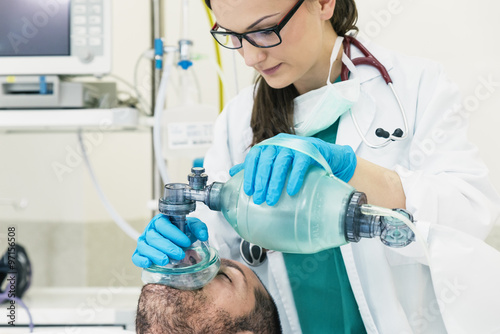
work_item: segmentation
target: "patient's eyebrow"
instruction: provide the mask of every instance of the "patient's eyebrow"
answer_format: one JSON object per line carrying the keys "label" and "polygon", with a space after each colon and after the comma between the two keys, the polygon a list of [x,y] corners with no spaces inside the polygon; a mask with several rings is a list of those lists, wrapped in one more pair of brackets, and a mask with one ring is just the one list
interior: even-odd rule
{"label": "patient's eyebrow", "polygon": [[245,283],[246,285],[247,283],[247,279],[245,274],[241,268],[233,263],[229,261],[225,261],[223,260],[222,262],[225,266],[233,268],[239,271],[243,276]]}

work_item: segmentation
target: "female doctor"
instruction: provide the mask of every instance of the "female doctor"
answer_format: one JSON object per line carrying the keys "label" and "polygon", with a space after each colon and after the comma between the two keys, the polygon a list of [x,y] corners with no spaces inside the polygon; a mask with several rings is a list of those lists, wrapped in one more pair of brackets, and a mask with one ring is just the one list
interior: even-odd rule
{"label": "female doctor", "polygon": [[[373,66],[354,66],[351,60],[364,56],[361,46],[349,46],[347,32],[356,32],[357,11],[353,0],[205,0],[218,20],[211,32],[220,44],[240,53],[247,64],[260,74],[255,85],[243,91],[226,106],[216,123],[214,143],[205,158],[206,172],[213,181],[224,181],[244,168],[244,190],[257,203],[276,204],[283,188],[291,195],[297,193],[311,160],[299,153],[275,146],[251,147],[263,140],[275,136],[293,136],[313,143],[326,159],[335,175],[367,195],[369,203],[389,208],[405,208],[417,219],[450,226],[481,238],[485,238],[498,214],[498,196],[488,181],[486,168],[478,157],[477,150],[466,140],[467,122],[458,112],[460,98],[456,86],[449,82],[441,67],[432,62],[401,55],[371,44],[364,45],[386,69],[393,83],[393,90],[385,81],[381,71]],[[320,253],[305,255],[269,251],[264,261],[257,260],[255,270],[277,302],[284,333],[445,333],[446,329],[441,316],[432,303],[436,298],[427,269],[417,259],[414,252],[395,251],[374,240],[365,240]],[[178,260],[184,255],[179,246],[186,247],[190,242],[160,214],[152,220],[139,239],[132,261],[138,266],[165,265],[170,257]],[[218,248],[221,256],[242,261],[242,240],[219,213],[201,209],[189,222],[191,229],[200,240],[208,239],[206,223],[211,233],[211,244]],[[285,184],[285,177],[291,167],[290,183]]]}

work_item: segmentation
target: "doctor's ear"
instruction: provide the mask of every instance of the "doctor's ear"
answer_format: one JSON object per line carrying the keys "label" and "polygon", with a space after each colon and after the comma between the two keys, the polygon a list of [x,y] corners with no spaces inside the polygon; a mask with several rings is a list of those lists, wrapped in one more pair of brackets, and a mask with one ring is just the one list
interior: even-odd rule
{"label": "doctor's ear", "polygon": [[320,18],[323,20],[329,20],[332,18],[335,8],[336,4],[336,0],[316,0],[319,2],[320,8]]}

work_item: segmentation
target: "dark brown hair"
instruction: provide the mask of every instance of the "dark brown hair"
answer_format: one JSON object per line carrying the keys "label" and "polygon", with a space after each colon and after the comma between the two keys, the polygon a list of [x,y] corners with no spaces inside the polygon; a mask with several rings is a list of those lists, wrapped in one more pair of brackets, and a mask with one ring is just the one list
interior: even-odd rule
{"label": "dark brown hair", "polygon": [[[254,96],[255,95],[251,121],[251,127],[253,131],[253,137],[252,146],[265,139],[272,137],[280,133],[294,133],[293,119],[294,109],[293,99],[299,95],[293,84],[281,89],[274,89],[268,85],[262,76],[258,76],[256,80]],[[330,21],[335,32],[340,36],[345,36],[346,33],[353,30],[358,31],[356,24],[358,16],[355,0],[337,0],[334,13]],[[210,8],[210,0],[205,0],[206,5]]]}

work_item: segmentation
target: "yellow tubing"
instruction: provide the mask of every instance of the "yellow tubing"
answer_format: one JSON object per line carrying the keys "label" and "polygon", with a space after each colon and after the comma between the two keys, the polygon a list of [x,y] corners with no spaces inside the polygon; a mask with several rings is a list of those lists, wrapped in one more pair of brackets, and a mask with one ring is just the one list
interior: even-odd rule
{"label": "yellow tubing", "polygon": [[[219,75],[218,77],[219,85],[219,98],[220,108],[219,113],[221,112],[224,106],[224,89],[222,80]],[[217,63],[221,70],[222,70],[222,65],[219,45],[215,39],[213,41],[215,46],[215,50]],[[206,11],[207,16],[209,20],[210,26],[211,29],[215,23],[213,19],[212,15],[210,11],[204,0],[202,0],[203,5]]]}

